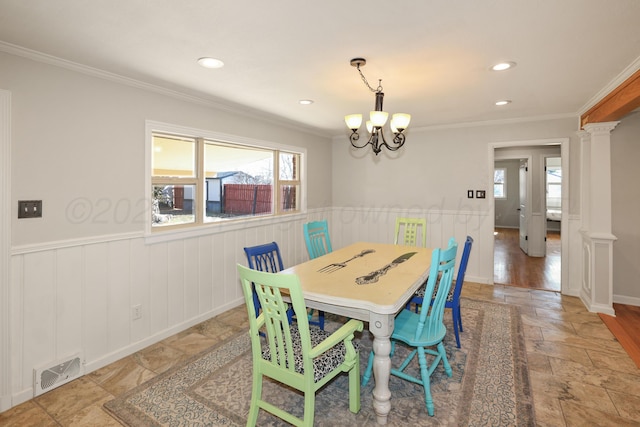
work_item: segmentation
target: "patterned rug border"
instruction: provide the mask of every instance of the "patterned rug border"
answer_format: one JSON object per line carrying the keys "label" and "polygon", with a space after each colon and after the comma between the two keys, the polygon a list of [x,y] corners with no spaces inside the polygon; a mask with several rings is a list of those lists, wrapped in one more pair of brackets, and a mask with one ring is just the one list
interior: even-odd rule
{"label": "patterned rug border", "polygon": [[[146,394],[153,395],[153,390],[157,387],[166,387],[166,383],[174,385],[173,390],[176,394],[189,393],[186,388],[205,381],[212,371],[234,363],[250,351],[250,342],[246,333],[239,333],[185,360],[178,365],[119,396],[103,405],[108,413],[125,425],[134,426],[142,425],[151,426],[177,425],[161,418],[155,421],[130,402],[138,395],[139,399]],[[485,307],[498,306],[509,310],[509,323],[514,371],[514,383],[522,385],[516,391],[516,418],[504,418],[501,413],[497,422],[488,406],[495,405],[495,401],[489,402],[479,400],[473,387],[465,387],[462,392],[461,402],[474,402],[462,407],[457,420],[459,426],[483,425],[524,426],[535,425],[535,418],[521,317],[519,307],[509,304],[462,298],[463,309],[479,309],[482,313],[478,320],[481,324],[482,334],[494,334],[495,330],[486,330],[484,326]],[[481,360],[482,353],[479,347],[485,338],[479,337],[470,350],[479,356],[471,359],[471,363],[465,370],[465,383],[470,382],[475,385],[478,376],[477,367]],[[185,414],[184,423],[178,424],[187,426],[196,425],[234,425],[242,420],[239,416],[220,413],[215,415],[215,422],[191,424]],[[206,400],[196,398],[191,406],[184,408],[186,414],[211,412]],[[163,402],[150,399],[149,405],[162,406]],[[189,377],[189,384],[181,384],[181,377]],[[437,419],[428,417],[424,416],[438,424]],[[185,375],[185,370],[189,370],[189,375]],[[368,409],[364,405],[361,411]],[[468,376],[473,373],[472,379]]]}

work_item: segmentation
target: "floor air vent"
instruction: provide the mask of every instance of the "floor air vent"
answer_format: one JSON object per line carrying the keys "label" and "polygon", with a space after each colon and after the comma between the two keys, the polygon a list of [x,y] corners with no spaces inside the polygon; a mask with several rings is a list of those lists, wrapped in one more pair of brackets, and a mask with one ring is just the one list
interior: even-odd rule
{"label": "floor air vent", "polygon": [[83,366],[80,353],[67,359],[58,362],[45,368],[38,369],[34,369],[34,397],[44,393],[71,381],[76,378],[82,375]]}

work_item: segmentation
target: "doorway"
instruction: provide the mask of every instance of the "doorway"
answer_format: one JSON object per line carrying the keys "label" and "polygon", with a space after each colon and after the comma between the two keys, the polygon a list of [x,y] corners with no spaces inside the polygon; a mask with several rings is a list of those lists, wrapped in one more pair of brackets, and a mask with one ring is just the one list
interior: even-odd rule
{"label": "doorway", "polygon": [[[494,283],[528,288],[562,292],[562,241],[561,237],[562,201],[562,160],[560,144],[542,143],[538,145],[525,146],[517,145],[494,148],[494,259]],[[551,177],[546,175],[549,169],[555,174]],[[548,210],[552,210],[550,218]]]}

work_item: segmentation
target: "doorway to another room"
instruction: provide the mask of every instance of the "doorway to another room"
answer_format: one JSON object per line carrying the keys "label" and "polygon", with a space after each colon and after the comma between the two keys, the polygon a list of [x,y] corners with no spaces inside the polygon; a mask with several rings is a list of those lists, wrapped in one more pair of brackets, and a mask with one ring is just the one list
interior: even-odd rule
{"label": "doorway to another room", "polygon": [[494,209],[495,213],[494,244],[494,283],[506,285],[558,292],[562,291],[562,247],[561,243],[562,195],[562,165],[559,145],[551,146],[541,146],[496,148],[494,162]]}

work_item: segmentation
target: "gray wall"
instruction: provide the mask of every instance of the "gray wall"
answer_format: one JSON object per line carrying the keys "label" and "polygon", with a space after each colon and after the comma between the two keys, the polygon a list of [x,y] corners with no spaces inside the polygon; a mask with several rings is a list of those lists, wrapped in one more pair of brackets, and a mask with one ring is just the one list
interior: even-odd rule
{"label": "gray wall", "polygon": [[640,185],[638,177],[638,170],[640,162],[640,112],[636,111],[624,117],[611,134],[612,205],[612,232],[617,238],[613,245],[613,279],[614,295],[620,295],[640,298]]}
{"label": "gray wall", "polygon": [[[493,189],[494,147],[532,143],[536,141],[569,140],[569,151],[576,150],[569,158],[569,162],[580,161],[579,142],[576,134],[577,118],[568,117],[518,123],[487,123],[454,128],[410,129],[404,149],[394,153],[384,151],[377,157],[368,150],[352,150],[346,137],[335,137],[333,145],[333,208],[345,213],[334,222],[341,225],[343,244],[372,237],[381,241],[392,241],[386,230],[393,217],[406,214],[428,218],[427,239],[430,246],[442,246],[450,236],[462,238],[469,233],[476,241],[468,270],[470,281],[493,278],[493,246],[494,206],[493,197],[489,197]],[[572,191],[567,194],[569,208],[574,207],[579,213],[579,203],[571,199],[579,195],[579,179],[569,181]],[[487,191],[487,199],[466,198],[469,189]],[[580,282],[580,277],[576,275],[565,282],[574,290]],[[534,198],[532,205],[539,216],[544,213],[540,209],[540,197]],[[514,153],[531,152],[531,146],[518,146]],[[576,225],[570,234],[571,240],[577,243],[579,236]],[[559,148],[554,147],[554,155],[558,156]],[[576,265],[580,266],[576,251]],[[541,153],[547,148],[537,148]],[[572,258],[567,256],[566,261],[571,262]],[[542,159],[542,154],[533,158]]]}
{"label": "gray wall", "polygon": [[[307,174],[309,208],[331,206],[331,154],[330,139],[271,123],[267,120],[210,107],[204,102],[197,103],[130,86],[0,52],[0,87],[12,93],[12,205],[17,205],[17,200],[43,199],[43,218],[39,220],[20,220],[12,218],[12,242],[14,246],[117,233],[143,231],[145,210],[145,120],[151,120],[306,148],[309,158]],[[78,221],[72,210],[82,201],[89,213],[84,220]],[[124,207],[131,211],[127,215]]]}

